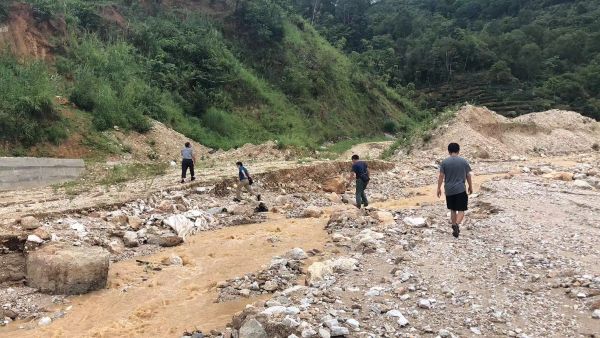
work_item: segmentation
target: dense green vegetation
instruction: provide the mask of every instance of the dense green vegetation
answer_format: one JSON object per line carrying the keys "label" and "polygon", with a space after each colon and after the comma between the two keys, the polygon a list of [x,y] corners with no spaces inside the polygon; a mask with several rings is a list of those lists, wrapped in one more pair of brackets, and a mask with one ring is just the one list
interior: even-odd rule
{"label": "dense green vegetation", "polygon": [[[37,21],[64,17],[69,31],[66,43],[55,49],[56,59],[50,70],[37,69],[42,81],[35,86],[42,88],[48,107],[44,108],[44,122],[59,119],[50,100],[52,93],[65,95],[79,108],[92,114],[93,129],[101,131],[115,127],[143,132],[150,128],[149,117],[162,121],[190,137],[212,147],[229,148],[248,142],[261,142],[271,139],[279,140],[280,144],[315,147],[324,141],[381,135],[385,132],[404,132],[419,120],[428,118],[429,114],[414,107],[410,101],[364,71],[341,51],[333,47],[305,20],[272,0],[236,1],[235,5],[222,1],[211,1],[225,7],[218,15],[210,16],[192,3],[178,7],[166,7],[159,2],[68,0],[27,0],[32,4]],[[64,135],[56,131],[27,138],[14,128],[5,133],[17,142],[59,141]],[[29,124],[41,120],[27,110],[20,110]],[[46,83],[54,71],[57,83],[53,92]],[[0,113],[12,116],[14,111],[0,105]],[[43,67],[37,64],[30,66],[13,63],[13,68]],[[1,13],[6,13],[8,6],[3,5]],[[19,87],[12,91],[19,94]]]}
{"label": "dense green vegetation", "polygon": [[570,108],[600,119],[600,6],[597,0],[382,0],[281,0],[290,4],[318,29],[332,44],[340,47],[367,71],[401,92],[415,91],[427,105],[438,107],[467,100],[485,104],[502,112],[526,113],[532,110],[553,107]]}
{"label": "dense green vegetation", "polygon": [[46,66],[40,62],[21,64],[17,63],[13,58],[5,55],[0,55],[0,131],[0,142],[18,143],[27,146],[31,146],[38,142],[44,142],[48,141],[56,143],[65,138],[67,133],[65,121],[56,112],[53,102],[55,85],[50,78]]}

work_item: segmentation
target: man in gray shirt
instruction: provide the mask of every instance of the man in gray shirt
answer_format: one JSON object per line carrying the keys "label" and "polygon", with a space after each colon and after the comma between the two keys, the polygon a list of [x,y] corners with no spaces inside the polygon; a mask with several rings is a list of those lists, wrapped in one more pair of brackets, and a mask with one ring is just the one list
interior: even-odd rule
{"label": "man in gray shirt", "polygon": [[465,187],[465,181],[468,182],[468,194],[472,194],[473,190],[472,186],[471,169],[469,163],[463,158],[459,156],[460,146],[456,143],[450,143],[448,146],[449,157],[444,160],[440,166],[440,170],[438,180],[437,196],[440,197],[442,193],[441,188],[443,182],[446,199],[447,208],[451,210],[451,219],[453,232],[453,236],[458,238],[460,231],[460,225],[464,218],[464,213],[468,208],[468,199],[467,190]]}
{"label": "man in gray shirt", "polygon": [[195,180],[194,165],[196,161],[195,155],[191,146],[190,142],[186,142],[185,147],[181,150],[182,162],[182,168],[181,183],[185,183],[184,182],[188,168],[189,168],[192,182]]}

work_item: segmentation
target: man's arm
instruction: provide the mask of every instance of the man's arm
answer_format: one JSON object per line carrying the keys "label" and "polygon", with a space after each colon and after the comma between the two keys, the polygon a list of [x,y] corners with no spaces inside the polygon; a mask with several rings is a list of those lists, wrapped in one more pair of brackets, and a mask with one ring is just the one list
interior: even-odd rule
{"label": "man's arm", "polygon": [[354,179],[356,174],[353,172],[351,172],[348,177],[348,183],[351,184],[353,179],[353,177]]}
{"label": "man's arm", "polygon": [[445,175],[443,172],[440,172],[438,177],[437,192],[437,197],[440,198],[442,193],[441,187],[444,181]]}
{"label": "man's arm", "polygon": [[473,193],[472,174],[472,172],[468,172],[466,177],[468,184],[468,193],[471,194]]}

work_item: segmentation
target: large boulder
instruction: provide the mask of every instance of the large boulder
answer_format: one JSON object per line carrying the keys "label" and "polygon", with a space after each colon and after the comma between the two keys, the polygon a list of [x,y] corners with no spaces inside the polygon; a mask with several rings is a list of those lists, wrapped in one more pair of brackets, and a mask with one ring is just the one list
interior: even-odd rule
{"label": "large boulder", "polygon": [[26,268],[27,281],[30,286],[38,289],[42,292],[54,294],[82,294],[91,291],[104,288],[107,283],[109,264],[109,253],[101,247],[73,247],[57,244],[45,246],[38,250],[28,254]]}
{"label": "large boulder", "polygon": [[347,181],[342,177],[341,176],[339,177],[331,178],[324,183],[322,187],[325,192],[333,192],[339,194],[343,194],[346,190],[346,185]]}
{"label": "large boulder", "polygon": [[22,280],[25,276],[25,258],[22,253],[14,252],[16,253],[0,254],[0,283],[18,281]]}
{"label": "large boulder", "polygon": [[31,216],[26,216],[21,219],[20,223],[22,228],[26,230],[33,230],[38,228],[42,225],[41,224],[35,217]]}
{"label": "large boulder", "polygon": [[246,321],[241,327],[239,331],[239,338],[268,338],[267,334],[265,330],[260,322],[253,318]]}

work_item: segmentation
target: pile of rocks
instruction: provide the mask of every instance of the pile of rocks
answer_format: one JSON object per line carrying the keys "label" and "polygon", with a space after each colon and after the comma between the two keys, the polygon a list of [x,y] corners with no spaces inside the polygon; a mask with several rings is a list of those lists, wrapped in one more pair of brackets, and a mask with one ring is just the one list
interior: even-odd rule
{"label": "pile of rocks", "polygon": [[217,302],[221,302],[228,301],[242,297],[247,298],[253,296],[281,291],[297,284],[299,277],[302,273],[302,261],[309,257],[301,248],[295,248],[282,257],[274,257],[267,268],[258,272],[222,282],[217,284],[219,292]]}

